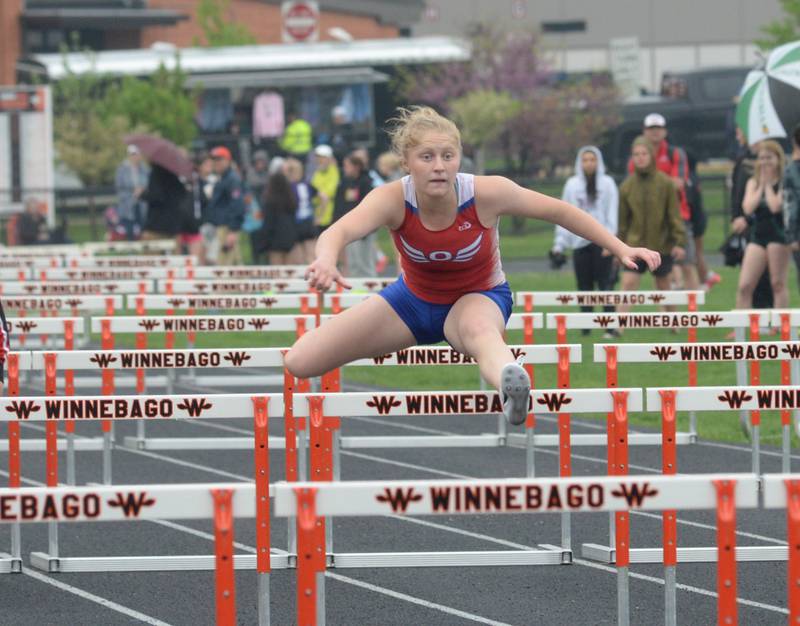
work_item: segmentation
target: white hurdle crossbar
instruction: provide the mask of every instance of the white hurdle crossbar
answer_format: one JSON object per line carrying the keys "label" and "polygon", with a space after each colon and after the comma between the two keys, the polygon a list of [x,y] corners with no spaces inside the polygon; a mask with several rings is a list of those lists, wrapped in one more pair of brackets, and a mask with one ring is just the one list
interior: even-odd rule
{"label": "white hurdle crossbar", "polygon": [[525,311],[533,311],[534,307],[551,306],[648,306],[661,305],[694,306],[705,303],[705,292],[700,290],[688,291],[677,290],[675,291],[522,291],[515,292],[515,305],[524,307]]}
{"label": "white hurdle crossbar", "polygon": [[[612,511],[627,517],[630,510],[718,510],[722,523],[718,531],[718,608],[720,623],[736,623],[736,563],[728,558],[735,547],[735,517],[730,513],[737,508],[756,508],[758,504],[758,476],[747,474],[668,476],[631,476],[537,479],[493,479],[462,481],[409,481],[276,484],[274,508],[276,516],[295,518],[298,530],[297,623],[303,626],[313,626],[324,623],[324,574],[327,561],[322,557],[324,542],[320,527],[324,517],[351,516],[399,516],[477,514]],[[618,624],[626,626],[629,622],[628,562],[622,557],[617,570]],[[404,551],[380,555],[396,567],[418,565]],[[452,565],[451,558],[428,552],[429,565]],[[676,623],[676,606],[666,608],[666,623]],[[511,560],[512,551],[508,551],[495,553],[498,560]],[[626,557],[627,547],[623,542],[619,547],[621,556]]]}

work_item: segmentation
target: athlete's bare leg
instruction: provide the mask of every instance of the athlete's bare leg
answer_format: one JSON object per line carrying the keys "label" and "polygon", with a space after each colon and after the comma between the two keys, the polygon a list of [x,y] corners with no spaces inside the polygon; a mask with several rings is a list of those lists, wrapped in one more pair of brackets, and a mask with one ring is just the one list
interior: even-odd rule
{"label": "athlete's bare leg", "polygon": [[447,339],[456,350],[474,358],[477,362],[483,378],[501,392],[505,417],[513,426],[525,422],[529,402],[530,380],[524,369],[515,362],[513,355],[504,340],[503,333],[505,325],[502,313],[496,303],[485,295],[473,293],[461,297],[452,307],[445,321],[444,332]]}
{"label": "athlete's bare leg", "polygon": [[497,304],[482,294],[473,293],[464,295],[453,305],[445,321],[444,334],[450,344],[457,350],[477,360],[481,374],[486,381],[497,389],[500,388],[501,371],[506,364],[514,362],[515,360],[503,337],[505,326],[503,316]]}
{"label": "athlete's bare leg", "polygon": [[308,378],[319,376],[353,360],[382,355],[417,344],[410,330],[384,298],[378,295],[373,295],[365,301],[345,310],[302,336],[285,356],[285,365],[295,377]]}

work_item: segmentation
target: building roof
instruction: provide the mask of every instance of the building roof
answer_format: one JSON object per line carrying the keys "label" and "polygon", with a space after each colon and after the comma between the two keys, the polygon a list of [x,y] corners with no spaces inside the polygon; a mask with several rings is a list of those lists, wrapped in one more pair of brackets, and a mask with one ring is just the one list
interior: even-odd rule
{"label": "building roof", "polygon": [[[426,0],[326,0],[320,3],[320,11],[329,12],[338,12],[355,15],[362,15],[370,17],[383,24],[404,27],[410,26],[418,22],[426,4]],[[260,0],[265,3],[280,5],[283,0]]]}
{"label": "building roof", "polygon": [[186,20],[189,16],[176,11],[161,9],[118,8],[112,7],[78,8],[74,7],[62,8],[25,8],[21,14],[22,20],[25,24],[41,27],[60,28],[107,28],[111,27],[120,28],[140,28],[148,26],[172,25],[182,20]]}
{"label": "building roof", "polygon": [[65,54],[36,54],[21,60],[17,65],[20,70],[37,73],[50,80],[58,81],[70,72],[79,74],[94,71],[100,74],[142,76],[155,72],[161,64],[168,68],[175,67],[178,57],[181,68],[193,77],[209,74],[339,68],[372,67],[459,61],[470,59],[470,47],[464,40],[450,37],[422,37],[414,38],[359,40],[348,42],[327,42],[206,48],[189,48],[179,49],[169,44],[156,44],[148,49],[104,51],[92,53],[76,52]]}

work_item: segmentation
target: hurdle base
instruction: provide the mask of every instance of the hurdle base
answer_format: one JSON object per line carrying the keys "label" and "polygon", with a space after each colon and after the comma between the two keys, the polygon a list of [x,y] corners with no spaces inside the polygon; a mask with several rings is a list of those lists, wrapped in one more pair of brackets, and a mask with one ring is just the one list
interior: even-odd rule
{"label": "hurdle base", "polygon": [[354,553],[335,553],[326,555],[328,567],[339,569],[360,568],[416,567],[450,567],[544,565],[564,565],[572,563],[572,552],[559,546],[542,545],[540,550],[429,552]]}
{"label": "hurdle base", "polygon": [[[126,572],[149,571],[215,571],[215,555],[157,556],[80,557],[53,557],[41,552],[32,552],[30,556],[31,567],[50,573],[61,572]],[[236,554],[234,558],[234,568],[241,570],[256,570],[256,554]],[[287,569],[292,566],[288,554],[271,554],[270,561],[271,569]]]}
{"label": "hurdle base", "polygon": [[[788,561],[788,546],[736,546],[736,561]],[[682,563],[710,563],[717,562],[717,546],[708,547],[677,547],[677,562]],[[608,564],[616,564],[616,549],[597,544],[585,543],[582,547],[581,555],[586,559]],[[663,550],[659,548],[631,548],[629,552],[630,564],[663,564]]]}
{"label": "hurdle base", "polygon": [[0,574],[5,574],[22,573],[22,559],[14,557],[8,553],[0,552]]}
{"label": "hurdle base", "polygon": [[[103,438],[76,438],[74,441],[74,449],[78,451],[99,451],[103,449]],[[20,441],[20,451],[46,451],[46,440],[42,439],[28,439],[22,438]],[[67,451],[67,443],[66,439],[57,439],[57,451]],[[0,443],[0,452],[8,452],[8,441],[3,439]]]}
{"label": "hurdle base", "polygon": [[[123,437],[122,447],[137,450],[252,450],[255,446],[253,437],[221,437],[217,438],[201,437],[196,438],[186,437],[166,437],[160,438],[154,437],[140,438],[133,436]],[[285,449],[285,437],[269,437],[269,449]]]}
{"label": "hurdle base", "polygon": [[[607,436],[604,432],[597,434],[571,434],[570,441],[571,446],[607,446]],[[628,436],[628,445],[662,445],[662,433],[633,433]],[[534,445],[538,447],[559,447],[559,434],[534,434]],[[687,432],[678,432],[676,436],[676,445],[683,445],[697,443],[697,436]],[[527,440],[525,434],[513,433],[508,436],[509,443],[526,446]]]}

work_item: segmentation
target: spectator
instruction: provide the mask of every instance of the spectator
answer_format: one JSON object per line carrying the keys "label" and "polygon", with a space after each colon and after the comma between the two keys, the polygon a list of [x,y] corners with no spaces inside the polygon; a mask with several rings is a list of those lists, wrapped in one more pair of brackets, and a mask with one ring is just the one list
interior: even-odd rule
{"label": "spectator", "polygon": [[241,179],[232,165],[231,152],[223,146],[218,146],[211,151],[214,171],[218,177],[208,208],[208,214],[209,222],[216,228],[216,240],[218,248],[217,257],[217,265],[242,265],[242,259],[239,236],[245,214],[245,209]]}
{"label": "spectator", "polygon": [[[563,200],[580,208],[590,214],[613,234],[617,234],[618,208],[618,191],[614,180],[606,174],[602,153],[596,146],[585,146],[578,151],[575,164],[575,174],[567,180],[562,195]],[[573,263],[578,289],[582,291],[600,290],[608,291],[613,289],[613,258],[608,251],[560,226],[556,226],[553,250],[554,254],[561,254],[568,248],[573,250]],[[580,309],[585,312],[591,312],[593,307],[585,306]],[[604,311],[614,311],[614,306],[605,306]],[[584,334],[589,334],[586,328]]]}
{"label": "spectator", "polygon": [[185,208],[185,203],[191,202],[191,197],[184,183],[173,173],[159,165],[153,164],[146,190],[142,193],[141,198],[148,204],[147,214],[142,233],[142,239],[148,240],[173,238],[178,234],[183,212]]}
{"label": "spectator", "polygon": [[195,202],[199,203],[200,221],[200,232],[203,241],[204,263],[215,263],[217,254],[216,243],[216,229],[209,221],[208,208],[213,192],[217,177],[213,170],[213,160],[207,151],[197,156],[197,168],[195,182]]}
{"label": "spectator", "polygon": [[353,128],[348,118],[347,111],[343,106],[336,106],[331,110],[332,125],[329,142],[335,157],[338,164],[342,165],[345,157],[352,151],[353,135]]}
{"label": "spectator", "polygon": [[[364,147],[358,147],[351,154],[361,160],[364,164],[365,170],[368,174],[373,189],[379,187],[387,182],[382,176],[378,170],[370,168],[370,161],[368,149]],[[376,261],[374,267],[374,273],[381,274],[388,264],[388,259],[386,255],[379,246],[377,237],[372,237],[372,241]]]}
{"label": "spectator", "polygon": [[289,111],[287,115],[288,123],[279,142],[279,146],[286,156],[290,156],[303,161],[311,150],[313,145],[313,130],[311,124],[300,116],[294,111]]}
{"label": "spectator", "polygon": [[269,175],[269,160],[267,152],[263,150],[256,150],[253,155],[253,161],[246,170],[245,181],[249,190],[253,193],[254,197],[260,201],[264,195],[267,182]]}
{"label": "spectator", "polygon": [[774,140],[765,140],[759,144],[754,174],[747,182],[742,204],[743,216],[750,228],[739,277],[735,307],[741,309],[752,308],[754,289],[765,267],[769,268],[770,278],[775,308],[788,308],[787,278],[789,261],[789,249],[783,217],[783,203],[782,180],[785,158],[782,147]]}
{"label": "spectator", "polygon": [[148,169],[141,157],[138,147],[134,145],[127,145],[127,158],[118,166],[115,177],[115,185],[117,197],[117,217],[120,224],[124,229],[127,240],[134,240],[139,237],[145,220],[145,206],[142,201],[141,196],[147,187],[149,174]]}
{"label": "spectator", "polygon": [[24,211],[19,215],[16,226],[17,230],[17,240],[19,245],[30,245],[45,244],[50,242],[50,237],[45,217],[42,210],[43,207],[39,201],[33,198],[28,198],[25,202]]}
{"label": "spectator", "polygon": [[[739,149],[731,175],[731,194],[730,198],[731,214],[731,231],[735,233],[746,234],[749,228],[748,223],[745,219],[742,206],[747,182],[753,174],[757,157],[753,147],[749,146],[742,128],[736,127],[736,138]],[[767,267],[758,280],[752,296],[753,308],[768,309],[773,308],[774,301],[768,267]]]}
{"label": "spectator", "polygon": [[390,182],[401,179],[404,174],[400,157],[393,152],[388,151],[379,155],[376,161],[377,170],[379,174],[385,182]]}
{"label": "spectator", "polygon": [[316,228],[314,224],[314,212],[313,201],[316,194],[316,189],[304,180],[303,164],[298,159],[288,158],[284,166],[286,175],[292,186],[297,203],[297,207],[295,215],[296,241],[295,245],[290,256],[290,263],[310,264],[314,259],[314,250],[317,234]]}
{"label": "spectator", "polygon": [[317,167],[311,179],[311,185],[318,191],[315,200],[315,221],[318,228],[318,234],[330,226],[333,221],[335,199],[340,180],[340,173],[331,147],[323,144],[316,147],[314,151]]}
{"label": "spectator", "polygon": [[708,220],[704,207],[700,180],[697,171],[697,160],[693,153],[686,152],[689,175],[689,182],[686,188],[686,198],[690,210],[692,231],[694,238],[697,271],[705,290],[709,290],[721,280],[720,274],[708,269],[704,254],[704,245],[703,240]]}
{"label": "spectator", "polygon": [[[343,164],[344,175],[337,192],[334,215],[336,221],[357,206],[374,187],[367,171],[365,163],[354,153],[345,157]],[[345,248],[345,257],[346,275],[358,277],[376,276],[376,265],[377,259],[375,247],[375,233],[371,233],[350,243]]]}
{"label": "spectator", "polygon": [[792,145],[791,162],[787,165],[783,178],[784,219],[787,231],[787,241],[791,246],[796,267],[798,268],[798,280],[800,284],[800,123],[792,131]]}
{"label": "spectator", "polygon": [[[635,170],[622,184],[619,191],[619,212],[618,237],[629,246],[647,246],[661,254],[661,265],[652,272],[657,290],[670,290],[669,276],[675,259],[682,259],[685,254],[683,247],[686,236],[678,205],[678,197],[673,183],[668,176],[656,168],[655,153],[651,142],[643,136],[634,139],[632,147],[632,162]],[[647,269],[643,263],[639,263],[636,269],[623,268],[621,287],[623,291],[637,290],[640,284],[641,276]],[[630,306],[621,306],[619,311],[628,310]]]}
{"label": "spectator", "polygon": [[[686,193],[689,182],[688,160],[685,153],[681,148],[669,144],[667,140],[668,131],[666,119],[660,113],[651,113],[645,117],[643,135],[650,143],[655,155],[657,169],[671,178],[678,197],[681,218],[684,222],[684,230],[686,234],[685,255],[679,260],[675,259],[681,270],[683,287],[687,289],[696,289],[700,286],[696,265],[696,258],[690,211]],[[632,159],[629,163],[629,173],[634,173]]]}
{"label": "spectator", "polygon": [[283,172],[278,171],[272,174],[269,179],[262,202],[264,213],[264,221],[261,240],[268,257],[268,262],[272,265],[287,265],[289,254],[296,242],[296,226],[295,217],[297,205],[297,200],[289,180]]}

